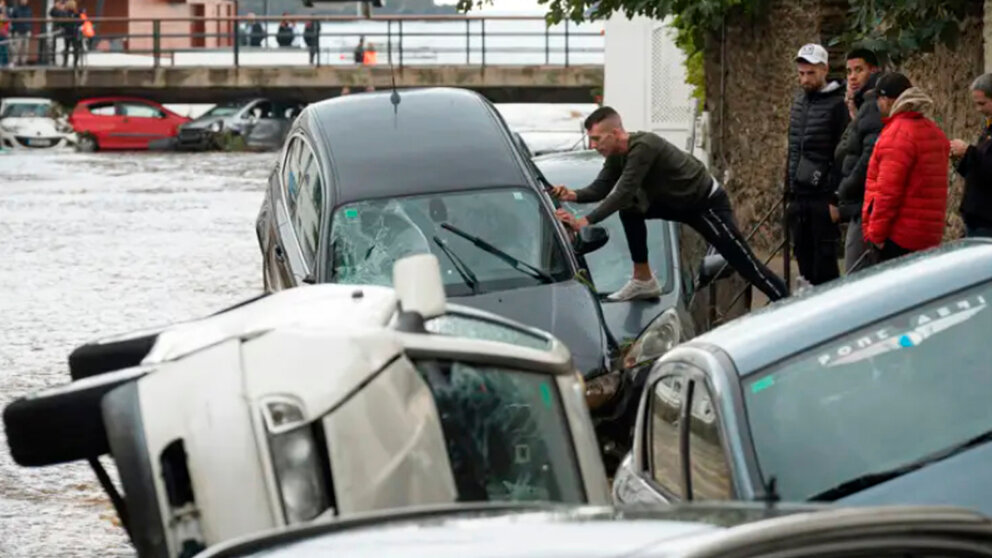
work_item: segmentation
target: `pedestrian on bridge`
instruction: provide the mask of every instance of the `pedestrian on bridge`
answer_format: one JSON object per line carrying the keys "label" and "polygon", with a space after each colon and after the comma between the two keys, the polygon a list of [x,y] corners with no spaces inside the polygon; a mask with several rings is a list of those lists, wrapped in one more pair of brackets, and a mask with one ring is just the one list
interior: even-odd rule
{"label": "pedestrian on bridge", "polygon": [[619,114],[612,107],[604,106],[591,113],[584,123],[590,143],[605,159],[601,172],[589,187],[574,191],[560,185],[553,187],[552,193],[560,200],[584,203],[600,201],[599,205],[584,217],[578,219],[563,209],[557,211],[558,218],[575,231],[604,220],[615,212],[619,212],[633,263],[633,278],[620,289],[606,298],[613,301],[657,298],[661,293],[661,286],[649,267],[646,219],[663,219],[687,224],[700,234],[747,280],[774,301],[789,295],[785,283],[756,258],[737,226],[728,195],[699,160],[654,133],[625,131]]}

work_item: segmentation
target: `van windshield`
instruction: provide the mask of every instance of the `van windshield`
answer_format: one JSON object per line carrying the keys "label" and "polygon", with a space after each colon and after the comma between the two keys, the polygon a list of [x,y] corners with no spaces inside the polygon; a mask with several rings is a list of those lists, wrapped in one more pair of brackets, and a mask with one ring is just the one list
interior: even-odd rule
{"label": "van windshield", "polygon": [[414,364],[433,394],[440,418],[460,501],[548,501],[572,503],[584,502],[585,495],[568,423],[554,376],[499,367],[444,360],[418,360]]}
{"label": "van windshield", "polygon": [[[392,286],[392,267],[397,260],[413,254],[432,253],[438,258],[447,295],[458,296],[505,290],[565,280],[571,277],[562,247],[549,214],[543,209],[535,192],[526,188],[499,188],[495,189],[452,192],[355,202],[338,207],[332,216],[329,273],[328,282]],[[482,240],[492,248],[488,251],[465,235]],[[520,265],[509,263],[506,257],[519,261]]]}

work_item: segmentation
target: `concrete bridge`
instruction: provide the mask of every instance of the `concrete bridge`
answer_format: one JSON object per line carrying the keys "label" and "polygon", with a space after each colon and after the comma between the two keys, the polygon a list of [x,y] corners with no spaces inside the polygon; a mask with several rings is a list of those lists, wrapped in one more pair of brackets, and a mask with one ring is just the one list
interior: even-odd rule
{"label": "concrete bridge", "polygon": [[[291,42],[277,41],[274,25],[280,18],[219,17],[142,19],[128,18],[92,18],[98,32],[76,69],[59,67],[61,46],[50,32],[57,20],[35,19],[31,45],[34,64],[0,72],[0,90],[5,95],[46,96],[67,104],[92,96],[132,95],[170,103],[212,103],[249,96],[263,96],[311,102],[339,94],[346,86],[353,91],[396,87],[452,86],[472,89],[497,102],[574,103],[593,102],[603,86],[603,29],[591,24],[547,26],[543,18],[510,16],[378,16],[364,18],[333,16],[297,16]],[[304,33],[304,22],[320,24],[316,42]]]}
{"label": "concrete bridge", "polygon": [[388,66],[365,67],[327,66],[318,67],[294,66],[264,67],[174,67],[140,68],[85,67],[79,70],[40,67],[0,71],[0,90],[7,96],[45,96],[70,106],[83,98],[110,95],[138,96],[166,103],[213,103],[251,96],[263,96],[312,102],[340,94],[342,88],[348,87],[354,92],[364,91],[370,85],[377,89],[389,88],[394,78],[397,87],[451,86],[473,89],[495,102],[567,103],[590,103],[603,81],[603,66],[588,65],[564,67],[532,66],[488,66],[484,68],[468,66],[449,65],[445,66],[409,66],[391,71]]}

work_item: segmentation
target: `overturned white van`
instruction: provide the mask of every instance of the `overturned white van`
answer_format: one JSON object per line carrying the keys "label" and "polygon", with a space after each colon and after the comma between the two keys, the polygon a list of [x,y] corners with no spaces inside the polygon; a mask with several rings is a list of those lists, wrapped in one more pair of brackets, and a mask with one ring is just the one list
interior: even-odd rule
{"label": "overturned white van", "polygon": [[[3,411],[7,437],[14,460],[27,467],[88,459],[111,498],[140,556],[187,557],[212,544],[257,531],[373,510],[443,502],[533,500],[559,502],[608,503],[609,491],[585,401],[583,385],[566,348],[549,334],[479,311],[446,303],[435,257],[418,255],[396,262],[394,288],[330,284],[299,287],[255,299],[201,320],[83,346],[74,355],[74,382],[16,400]],[[123,497],[96,458],[110,453],[119,471]]]}

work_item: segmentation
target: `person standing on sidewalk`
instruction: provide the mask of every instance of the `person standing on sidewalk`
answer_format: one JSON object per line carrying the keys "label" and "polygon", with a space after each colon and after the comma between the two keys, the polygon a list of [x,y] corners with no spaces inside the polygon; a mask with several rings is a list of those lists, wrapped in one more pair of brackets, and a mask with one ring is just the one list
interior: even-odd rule
{"label": "person standing on sidewalk", "polygon": [[921,89],[914,87],[904,74],[892,72],[879,77],[876,87],[877,102],[883,118],[884,127],[874,147],[867,174],[864,205],[862,216],[864,237],[878,250],[878,261],[887,261],[909,253],[937,246],[942,241],[947,201],[950,142],[936,123],[925,116],[933,108],[933,101]]}
{"label": "person standing on sidewalk", "polygon": [[844,254],[845,272],[850,273],[867,262],[868,252],[862,233],[861,216],[867,170],[873,147],[883,127],[881,114],[876,103],[875,88],[880,74],[877,57],[871,50],[855,49],[847,55],[848,90],[852,92],[849,108],[853,108],[855,112],[844,137],[837,149],[840,154],[840,181],[836,191],[837,205],[830,207],[832,221],[847,223]]}
{"label": "person standing on sidewalk", "polygon": [[956,170],[965,180],[965,189],[960,208],[968,237],[992,237],[992,73],[986,73],[975,80],[971,86],[971,94],[976,107],[985,119],[984,126],[976,144],[971,145],[960,139],[953,140],[950,146],[951,154],[957,161]]}
{"label": "person standing on sidewalk", "polygon": [[32,24],[26,20],[30,19],[34,16],[32,10],[27,0],[19,0],[19,3],[10,9],[11,31],[11,56],[13,65],[18,66],[23,66],[27,64],[30,48],[30,44]]}
{"label": "person standing on sidewalk", "polygon": [[563,209],[557,210],[557,218],[575,231],[603,220],[618,211],[633,261],[633,277],[623,288],[607,297],[611,301],[658,298],[662,288],[649,267],[646,219],[663,219],[687,224],[700,234],[747,280],[774,301],[789,296],[785,283],[756,258],[737,226],[728,195],[700,161],[654,133],[625,131],[619,113],[605,105],[593,111],[584,123],[591,146],[606,158],[601,172],[589,187],[574,191],[560,185],[553,186],[552,194],[560,200],[584,203],[601,201],[586,217],[577,218]]}
{"label": "person standing on sidewalk", "polygon": [[798,51],[796,62],[801,90],[795,98],[791,109],[788,139],[788,156],[786,182],[787,212],[794,252],[802,277],[812,285],[817,285],[839,277],[837,254],[839,231],[829,211],[839,177],[839,170],[835,162],[836,148],[850,119],[844,99],[844,87],[836,81],[827,82],[828,66],[828,52],[819,44],[806,44]]}

